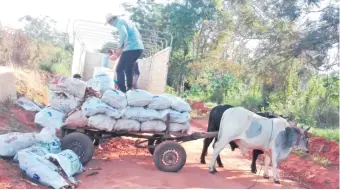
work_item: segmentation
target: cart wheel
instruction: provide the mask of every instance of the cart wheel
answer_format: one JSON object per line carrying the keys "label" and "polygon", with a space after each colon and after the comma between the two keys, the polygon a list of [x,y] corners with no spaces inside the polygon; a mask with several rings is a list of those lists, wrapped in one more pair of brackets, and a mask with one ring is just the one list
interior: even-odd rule
{"label": "cart wheel", "polygon": [[92,140],[86,135],[82,133],[76,132],[66,135],[64,138],[61,139],[61,146],[62,150],[69,149],[73,151],[78,155],[80,160],[83,165],[85,165],[91,160],[94,153],[94,148]]}
{"label": "cart wheel", "polygon": [[[148,146],[153,145],[157,145],[161,143],[162,142],[164,141],[160,140],[154,140],[153,138],[161,136],[159,135],[153,135],[151,139],[148,140]],[[149,153],[152,155],[154,154],[154,152],[155,148],[150,148],[152,147],[148,148]]]}
{"label": "cart wheel", "polygon": [[165,141],[161,143],[155,148],[154,156],[153,154],[153,156],[154,162],[157,168],[162,171],[169,172],[176,172],[180,170],[185,164],[187,155],[186,154],[185,150],[181,145],[176,142],[172,141]]}

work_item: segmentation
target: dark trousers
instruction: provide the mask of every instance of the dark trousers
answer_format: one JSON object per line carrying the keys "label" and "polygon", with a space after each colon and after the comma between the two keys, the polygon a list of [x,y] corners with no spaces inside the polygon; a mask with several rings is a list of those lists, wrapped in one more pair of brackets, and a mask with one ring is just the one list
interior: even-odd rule
{"label": "dark trousers", "polygon": [[[121,92],[126,92],[127,90],[132,88],[133,80],[133,73],[132,75],[133,64],[141,55],[143,51],[144,50],[130,50],[128,51],[124,51],[121,56],[117,66],[116,69],[118,84],[119,90],[123,91]],[[125,82],[125,77],[126,75],[127,87],[126,89]]]}

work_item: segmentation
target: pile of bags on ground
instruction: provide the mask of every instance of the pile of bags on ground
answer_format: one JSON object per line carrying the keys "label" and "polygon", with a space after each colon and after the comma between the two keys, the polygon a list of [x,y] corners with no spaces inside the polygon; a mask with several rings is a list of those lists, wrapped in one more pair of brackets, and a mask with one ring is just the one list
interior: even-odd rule
{"label": "pile of bags on ground", "polygon": [[63,125],[65,119],[70,112],[78,108],[83,100],[87,91],[87,83],[83,81],[71,77],[55,76],[48,86],[49,92],[49,105],[38,112],[35,116],[35,124],[42,127],[51,127],[56,129],[60,129]]}
{"label": "pile of bags on ground", "polygon": [[0,135],[0,157],[14,157],[14,161],[18,162],[19,166],[23,173],[35,182],[58,189],[61,188],[70,188],[75,187],[78,182],[72,176],[83,171],[83,168],[78,156],[73,151],[68,149],[61,151],[60,141],[56,136],[56,129],[49,127],[41,129],[40,133],[20,133],[16,132]]}
{"label": "pile of bags on ground", "polygon": [[53,81],[49,84],[50,102],[49,106],[39,111],[35,117],[35,123],[40,126],[59,129],[63,126],[78,127],[83,127],[87,126],[107,131],[131,131],[156,132],[166,130],[166,125],[167,115],[170,115],[169,131],[174,132],[187,132],[190,128],[190,105],[182,99],[173,95],[164,94],[156,96],[144,90],[131,90],[126,93],[113,89],[113,79],[105,71],[98,70],[94,73],[94,77],[86,83],[86,82],[70,77],[60,77],[56,76]]}

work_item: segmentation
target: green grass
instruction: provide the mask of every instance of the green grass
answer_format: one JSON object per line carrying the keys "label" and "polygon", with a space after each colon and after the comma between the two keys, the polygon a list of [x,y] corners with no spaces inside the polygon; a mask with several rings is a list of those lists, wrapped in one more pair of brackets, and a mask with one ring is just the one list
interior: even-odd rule
{"label": "green grass", "polygon": [[71,64],[63,63],[59,63],[61,64],[54,64],[53,68],[55,72],[56,73],[63,76],[70,76],[71,74]]}
{"label": "green grass", "polygon": [[47,71],[47,72],[51,73],[55,73],[64,76],[70,76],[71,74],[71,64],[67,64],[63,63],[54,64],[50,62],[41,62],[39,66],[41,70]]}
{"label": "green grass", "polygon": [[323,137],[330,140],[337,140],[335,141],[339,142],[339,128],[335,129],[327,129],[313,128],[312,131],[313,136],[316,136]]}

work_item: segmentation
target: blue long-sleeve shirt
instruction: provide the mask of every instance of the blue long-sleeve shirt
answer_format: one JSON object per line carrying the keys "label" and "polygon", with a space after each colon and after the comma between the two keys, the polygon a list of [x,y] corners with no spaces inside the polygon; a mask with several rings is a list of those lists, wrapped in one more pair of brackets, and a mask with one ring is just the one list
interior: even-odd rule
{"label": "blue long-sleeve shirt", "polygon": [[138,30],[134,24],[129,20],[127,20],[117,17],[113,23],[113,26],[117,28],[120,36],[120,48],[124,49],[123,50],[123,51],[136,50],[143,50],[144,48],[143,41],[142,43],[142,38]]}

